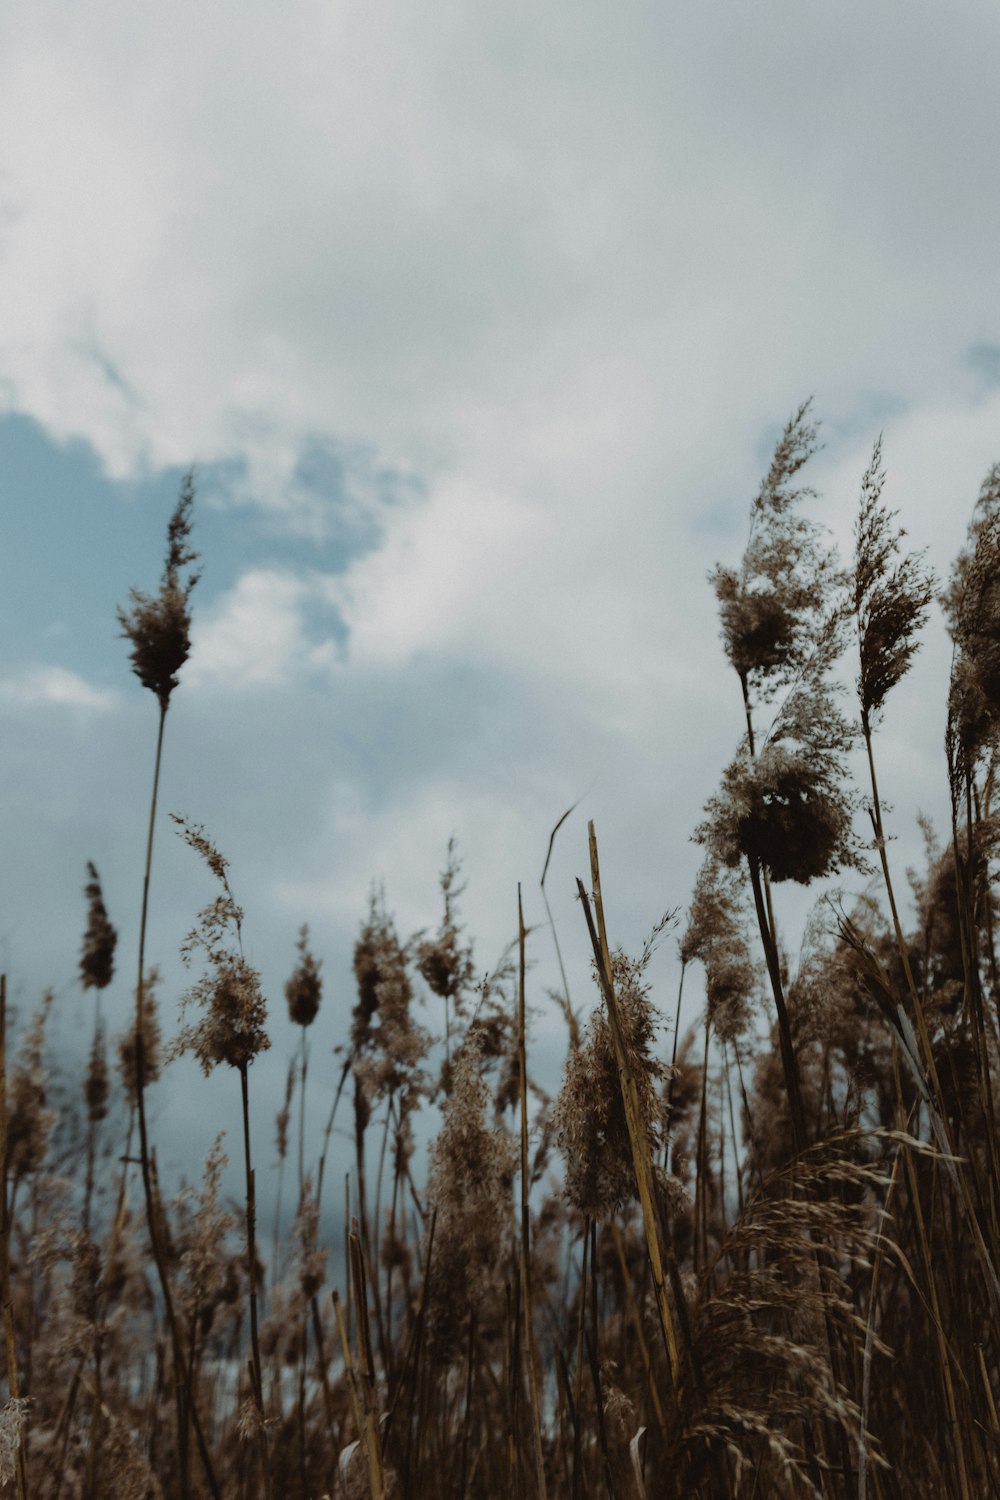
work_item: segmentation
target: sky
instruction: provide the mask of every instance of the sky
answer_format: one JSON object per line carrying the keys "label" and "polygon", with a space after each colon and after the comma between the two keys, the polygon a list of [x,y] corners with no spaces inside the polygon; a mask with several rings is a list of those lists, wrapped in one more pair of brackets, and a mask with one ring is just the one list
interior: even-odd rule
{"label": "sky", "polygon": [[[163,970],[168,1017],[186,983],[177,948],[213,889],[166,813],[199,821],[225,853],[272,1010],[272,1049],[253,1069],[258,1148],[266,1163],[294,1038],[281,991],[306,921],[327,983],[312,1046],[310,1122],[323,1122],[353,999],[351,947],[377,881],[404,935],[439,921],[437,877],[454,836],[467,883],[461,906],[481,971],[493,967],[516,932],[518,881],[529,927],[532,1051],[555,1088],[565,1031],[545,993],[558,980],[539,885],[551,828],[569,806],[547,884],[577,1006],[593,1003],[575,876],[586,875],[586,821],[596,820],[611,938],[635,950],[661,913],[686,903],[699,859],[689,838],[742,730],[739,688],[722,655],[709,569],[740,559],[752,500],[784,421],[809,394],[823,423],[812,510],[846,549],[873,440],[883,433],[887,501],[944,578],[987,469],[1000,458],[1000,196],[996,191],[1000,12],[993,3],[882,0],[649,3],[296,0],[138,7],[120,0],[7,0],[0,13],[0,820],[0,958],[19,1017],[54,988],[53,1045],[75,1058],[88,1040],[92,1001],[77,986],[86,860],[97,863],[120,939],[118,976],[104,1003],[112,1025],[124,1024],[134,973],[156,704],[131,675],[114,613],[133,585],[154,592],[182,473],[196,466],[195,535],[204,571],[193,596],[193,649],[169,712],[148,951]],[[944,819],[943,726],[949,643],[935,619],[913,673],[891,700],[879,747],[899,866],[918,856],[917,811]],[[237,1129],[238,1083],[180,1064],[152,1106],[163,1170],[193,1172],[222,1126]],[[676,982],[675,946],[667,941],[651,972],[666,1011]],[[777,912],[794,936],[804,898],[781,892]]]}

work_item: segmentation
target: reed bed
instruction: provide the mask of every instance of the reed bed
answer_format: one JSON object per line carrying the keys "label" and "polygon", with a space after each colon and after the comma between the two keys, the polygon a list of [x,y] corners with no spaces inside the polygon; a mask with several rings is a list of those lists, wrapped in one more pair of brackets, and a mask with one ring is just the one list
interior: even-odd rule
{"label": "reed bed", "polygon": [[[334,1067],[310,1074],[311,1029],[323,1002],[322,963],[304,926],[284,998],[300,1036],[275,1134],[280,1183],[273,1225],[259,1226],[251,1131],[254,1059],[271,1044],[261,978],[246,956],[237,878],[203,827],[175,820],[216,886],[183,948],[193,980],[173,1023],[145,948],[169,711],[188,655],[195,583],[190,475],[170,519],[160,591],[134,592],[119,617],[136,675],[157,701],[132,1023],[109,1039],[100,1000],[115,975],[116,936],[95,864],[87,867],[80,985],[94,997],[92,1044],[77,1103],[87,1129],[66,1132],[45,1039],[51,998],[9,1039],[5,981],[0,981],[0,1266],[5,1388],[0,1394],[0,1485],[24,1500],[319,1500],[324,1497],[733,1500],[932,1500],[1000,1495],[1000,1152],[996,1125],[1000,1022],[996,942],[1000,822],[994,802],[1000,727],[1000,464],[987,475],[948,583],[937,583],[885,504],[881,443],[860,482],[853,558],[840,560],[810,517],[804,471],[818,443],[809,403],[792,415],[753,503],[743,559],[711,574],[733,686],[735,753],[694,830],[705,857],[688,905],[661,918],[638,955],[610,946],[616,891],[602,890],[597,830],[581,841],[578,931],[526,930],[521,891],[511,893],[518,934],[507,963],[483,981],[460,919],[461,868],[448,845],[438,931],[403,938],[381,893],[362,915],[353,961],[357,995]],[[926,858],[902,904],[894,887],[877,736],[934,603],[942,604],[954,647],[943,758],[952,820],[940,837],[925,827]],[[243,1204],[224,1202],[222,1140],[207,1140],[201,1182],[167,1199],[161,1187],[147,1099],[182,1051],[219,1079],[242,1150]],[[544,943],[558,963],[568,1047],[561,1089],[551,1098],[532,1075],[527,955]],[[795,963],[781,941],[781,886],[789,882],[824,891]],[[589,1016],[570,1005],[561,954],[583,944],[595,977]],[[321,1204],[346,1181],[341,1275],[333,1285]],[[650,958],[676,940],[681,980],[676,998],[652,994]],[[306,1085],[330,1089],[328,1128],[318,1140],[306,1132]],[[416,1144],[428,1116],[437,1123],[424,1174]],[[336,1149],[345,1124],[354,1140],[349,1162]]]}

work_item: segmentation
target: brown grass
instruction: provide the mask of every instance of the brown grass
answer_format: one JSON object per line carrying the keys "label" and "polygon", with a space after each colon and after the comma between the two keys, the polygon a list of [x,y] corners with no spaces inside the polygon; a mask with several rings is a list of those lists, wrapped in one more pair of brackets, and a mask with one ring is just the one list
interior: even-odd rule
{"label": "brown grass", "polygon": [[[49,996],[8,1057],[6,983],[0,978],[0,1281],[7,1383],[0,1393],[0,1484],[26,1500],[372,1497],[376,1500],[582,1500],[586,1498],[912,1500],[1000,1495],[1000,1156],[996,1133],[1000,1005],[995,939],[1000,826],[994,803],[1000,720],[1000,470],[988,476],[945,601],[955,644],[947,749],[953,821],[944,851],[930,839],[908,919],[894,889],[877,767],[877,729],[892,689],[912,664],[934,585],[883,506],[880,444],[862,481],[853,571],[843,571],[806,515],[799,475],[817,444],[807,404],[789,422],[755,503],[743,564],[715,571],[725,650],[738,679],[737,752],[697,832],[707,854],[680,938],[681,977],[704,971],[704,1010],[669,1036],[647,978],[648,959],[674,922],[664,917],[638,957],[611,948],[615,891],[602,891],[595,827],[581,852],[580,931],[596,980],[589,1023],[571,1005],[557,944],[569,1045],[560,1097],[549,1099],[531,1075],[529,954],[554,936],[526,930],[520,890],[510,895],[517,956],[480,985],[459,917],[459,861],[448,846],[439,930],[402,940],[382,897],[373,897],[354,952],[358,997],[333,1075],[328,1131],[316,1141],[305,1133],[306,1036],[321,1002],[320,966],[303,927],[285,997],[302,1039],[278,1121],[278,1159],[284,1163],[295,1088],[299,1088],[298,1211],[286,1231],[276,1207],[270,1267],[260,1264],[250,1140],[250,1065],[270,1040],[258,976],[247,960],[226,861],[199,826],[180,826],[219,884],[185,949],[204,960],[184,1024],[162,1046],[145,942],[164,725],[188,647],[193,482],[187,478],[171,524],[160,596],[136,593],[121,618],[140,680],[157,698],[156,766],[143,881],[135,1023],[118,1043],[122,1076],[110,1075],[99,997],[113,979],[115,936],[94,867],[88,866],[81,985],[95,990],[94,1038],[79,1097],[88,1129],[68,1137],[44,1046]],[[221,1146],[209,1142],[201,1186],[164,1201],[145,1102],[182,1048],[241,1085],[221,1092],[244,1134],[244,1222],[220,1204]],[[810,924],[797,967],[784,958],[775,889],[869,862],[882,883]],[[325,1168],[347,1171],[341,1285],[332,1285],[319,1208]],[[848,712],[833,670],[847,643],[857,652],[858,705]],[[342,1096],[353,1110],[353,1149],[343,1161],[333,1127]],[[414,1169],[420,1117],[436,1122],[426,1181]],[[417,1019],[419,995],[438,1008],[437,1036]],[[865,783],[850,784],[853,747],[864,749]]]}

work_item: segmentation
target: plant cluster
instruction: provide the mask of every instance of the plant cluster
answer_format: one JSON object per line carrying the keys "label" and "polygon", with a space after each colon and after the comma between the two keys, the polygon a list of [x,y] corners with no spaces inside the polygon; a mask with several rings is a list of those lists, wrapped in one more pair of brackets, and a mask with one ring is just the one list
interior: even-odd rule
{"label": "plant cluster", "polygon": [[[532,1077],[528,955],[556,934],[528,932],[518,890],[516,939],[495,972],[481,979],[460,917],[460,861],[448,844],[439,929],[401,937],[382,890],[372,894],[353,951],[353,1002],[329,1001],[308,927],[300,927],[282,1012],[273,1013],[245,947],[228,861],[198,823],[174,820],[216,886],[182,951],[200,966],[174,1025],[144,952],[165,718],[190,646],[192,478],[169,523],[162,588],[119,614],[139,681],[157,697],[158,719],[132,1017],[123,1034],[109,1039],[101,1006],[115,982],[116,937],[95,865],[87,865],[80,989],[93,991],[92,1041],[83,1075],[66,1085],[45,1043],[51,994],[8,1047],[6,983],[0,979],[0,1279],[4,1356],[0,1403],[0,1489],[24,1500],[347,1500],[494,1500],[689,1500],[922,1500],[1000,1496],[1000,977],[997,960],[1000,817],[995,806],[1000,720],[1000,466],[986,477],[964,549],[941,596],[954,647],[944,751],[952,821],[943,842],[925,825],[926,867],[910,872],[911,916],[897,898],[877,772],[876,732],[915,656],[937,585],[885,506],[881,441],[861,481],[852,566],[843,567],[809,512],[802,472],[819,444],[808,402],[788,422],[753,505],[743,562],[714,570],[724,652],[740,686],[738,746],[695,833],[705,856],[679,935],[680,986],[669,1021],[649,974],[676,913],[663,917],[638,957],[611,946],[593,824],[579,930],[594,960],[591,1016],[581,1022],[566,986],[550,998],[570,1030],[562,1088],[553,1100]],[[185,1050],[230,1094],[243,1161],[242,1203],[224,1201],[224,1138],[209,1141],[201,1180],[165,1196],[146,1102]],[[270,1244],[259,1236],[249,1081],[260,1053],[281,1044],[290,1054],[285,1095],[276,1123],[277,1192]],[[781,941],[779,887],[825,881],[840,871],[859,888],[819,899],[796,960]],[[325,1133],[306,1132],[309,1053],[332,1043],[337,1062],[312,1081],[330,1097]],[[282,1192],[294,1106],[298,1105],[298,1171],[292,1223],[282,1226]],[[426,1180],[414,1164],[419,1119],[432,1136]],[[322,1199],[331,1166],[347,1170],[346,1199]],[[846,649],[855,653],[853,705],[836,667]],[[340,1102],[352,1106],[348,1160],[340,1160]],[[694,1007],[684,980],[703,978]]]}

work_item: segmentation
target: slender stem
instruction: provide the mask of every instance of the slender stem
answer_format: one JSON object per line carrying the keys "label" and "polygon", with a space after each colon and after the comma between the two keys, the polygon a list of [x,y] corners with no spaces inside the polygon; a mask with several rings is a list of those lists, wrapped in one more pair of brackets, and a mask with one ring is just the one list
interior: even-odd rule
{"label": "slender stem", "polygon": [[[11,1281],[9,1240],[11,1219],[7,1188],[9,1146],[7,1112],[6,1053],[6,974],[0,976],[0,1195],[0,1299],[2,1303],[8,1386],[10,1397],[16,1401],[21,1396],[16,1351]],[[17,1500],[26,1500],[27,1492],[24,1432],[22,1427],[19,1438],[16,1468]]]}
{"label": "slender stem", "polygon": [[[205,1477],[215,1500],[221,1500],[221,1494],[206,1443],[193,1391],[186,1383],[186,1363],[163,1251],[159,1219],[160,1209],[153,1187],[144,1097],[145,1073],[144,1040],[145,1005],[145,951],[155,823],[167,706],[161,702],[147,839],[139,939],[138,972],[136,996],[135,1089],[140,1138],[140,1162],[150,1243],[164,1301],[177,1378],[184,1382],[188,1418],[193,1423]],[[179,1450],[184,1448],[180,1428],[178,1434]]]}
{"label": "slender stem", "polygon": [[521,1218],[521,1274],[525,1348],[532,1410],[532,1420],[537,1490],[541,1500],[545,1500],[546,1488],[541,1432],[541,1419],[534,1331],[534,1310],[530,1250],[530,1187],[528,1141],[525,978],[526,972],[526,932],[524,921],[520,883],[518,889],[518,943],[519,947],[518,1016],[518,1067],[520,1114]]}
{"label": "slender stem", "polygon": [[[775,920],[768,875],[761,862],[753,856],[748,856],[748,864],[762,945],[764,950],[777,1015],[780,1047],[791,1118],[794,1145],[796,1153],[803,1151],[808,1143],[799,1073],[783,991]],[[755,741],[747,675],[740,673],[740,679],[747,729],[748,749],[752,761],[756,759]]]}
{"label": "slender stem", "polygon": [[239,1068],[241,1087],[246,1187],[246,1218],[248,1277],[250,1294],[250,1306],[253,1394],[258,1410],[258,1430],[262,1472],[266,1499],[271,1500],[272,1488],[264,1414],[262,1383],[262,1366],[259,1341],[257,1271],[255,1234],[256,1224],[255,1180],[251,1162],[248,1086],[248,1064],[244,1062]]}
{"label": "slender stem", "polygon": [[799,1073],[791,1032],[790,1022],[784,998],[779,958],[765,907],[760,863],[755,857],[749,857],[748,862],[760,936],[765,955],[777,1015],[780,1047],[791,1118],[794,1148],[797,1154],[806,1148],[807,1136]]}
{"label": "slender stem", "polygon": [[299,1190],[301,1197],[304,1180],[304,1148],[305,1126],[305,1102],[308,1062],[307,1031],[306,1026],[302,1024],[301,1053],[302,1051],[299,1123],[299,1149],[298,1156]]}

